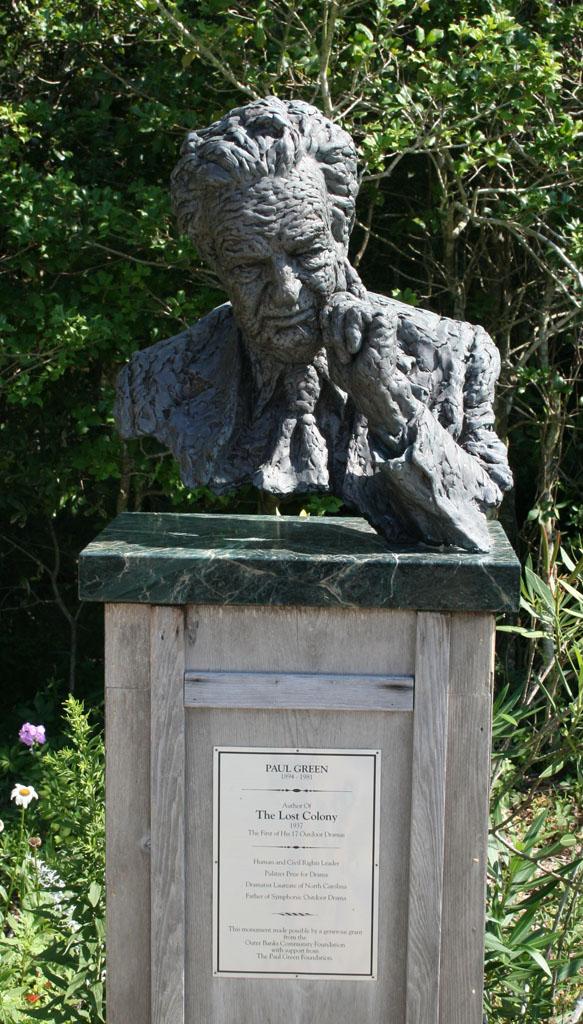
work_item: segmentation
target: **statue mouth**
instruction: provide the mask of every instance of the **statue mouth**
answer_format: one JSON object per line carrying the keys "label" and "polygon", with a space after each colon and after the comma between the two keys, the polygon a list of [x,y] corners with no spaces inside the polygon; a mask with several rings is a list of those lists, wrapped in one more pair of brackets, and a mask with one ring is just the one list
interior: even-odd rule
{"label": "statue mouth", "polygon": [[279,330],[285,329],[312,321],[314,322],[316,318],[316,311],[312,306],[287,316],[273,315],[265,316],[265,322],[268,327]]}

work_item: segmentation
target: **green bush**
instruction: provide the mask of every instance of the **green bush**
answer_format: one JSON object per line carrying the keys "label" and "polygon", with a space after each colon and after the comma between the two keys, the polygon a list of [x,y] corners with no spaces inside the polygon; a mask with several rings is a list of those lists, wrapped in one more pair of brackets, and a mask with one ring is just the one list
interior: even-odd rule
{"label": "green bush", "polygon": [[82,704],[70,696],[64,705],[63,744],[57,748],[33,752],[34,775],[38,780],[38,800],[11,817],[0,836],[0,1024],[15,1024],[27,1020],[43,1020],[52,1024],[72,1024],[76,1022],[105,1022],[104,997],[105,964],[104,945],[104,752],[101,734],[92,727]]}
{"label": "green bush", "polygon": [[512,673],[508,664],[499,666],[500,686],[494,708],[494,747],[489,860],[489,901],[486,943],[486,992],[491,1021],[571,1021],[583,964],[583,919],[582,910],[583,858],[580,824],[583,789],[582,757],[583,743],[583,556],[577,562],[557,544],[552,552],[546,551],[545,579],[526,566],[523,580],[521,604],[525,625],[499,627],[520,637],[524,664]]}

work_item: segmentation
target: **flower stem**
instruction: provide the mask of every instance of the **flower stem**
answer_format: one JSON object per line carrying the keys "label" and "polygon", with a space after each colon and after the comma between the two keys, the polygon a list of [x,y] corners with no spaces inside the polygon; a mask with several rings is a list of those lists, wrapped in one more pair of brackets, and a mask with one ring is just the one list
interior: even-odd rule
{"label": "flower stem", "polygon": [[7,913],[9,910],[13,892],[15,891],[15,884],[18,871],[22,872],[22,852],[24,833],[25,807],[21,807],[20,828],[19,837],[13,870],[11,874],[7,895],[6,907]]}
{"label": "flower stem", "polygon": [[40,905],[40,883],[38,861],[38,857],[36,845],[33,849],[34,864],[35,878],[35,885],[36,907],[38,908]]}

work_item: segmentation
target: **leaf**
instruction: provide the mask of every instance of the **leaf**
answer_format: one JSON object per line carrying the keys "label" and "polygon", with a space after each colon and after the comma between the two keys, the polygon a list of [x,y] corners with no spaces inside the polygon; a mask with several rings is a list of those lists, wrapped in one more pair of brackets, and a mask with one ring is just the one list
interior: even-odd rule
{"label": "leaf", "polygon": [[525,569],[525,577],[533,593],[538,595],[543,602],[546,608],[552,613],[554,613],[554,600],[552,592],[550,588],[539,576],[526,566]]}
{"label": "leaf", "polygon": [[93,881],[90,886],[88,894],[88,900],[92,907],[96,907],[100,899],[102,891],[102,888],[97,882]]}
{"label": "leaf", "polygon": [[552,762],[545,767],[538,777],[541,779],[543,779],[551,777],[559,772],[563,769],[565,761],[561,760],[556,763]]}
{"label": "leaf", "polygon": [[543,809],[534,819],[527,831],[522,841],[524,850],[530,850],[535,842],[538,838],[542,830],[548,816],[548,809]]}
{"label": "leaf", "polygon": [[532,958],[541,968],[548,977],[552,979],[552,973],[548,963],[544,956],[537,949],[527,948],[527,952]]}
{"label": "leaf", "polygon": [[372,42],[374,41],[374,36],[372,32],[369,27],[362,23],[357,23],[355,27],[357,31],[364,35],[366,38]]}
{"label": "leaf", "polygon": [[511,960],[515,958],[519,955],[519,953],[506,945],[494,935],[490,932],[486,932],[485,939],[485,947],[487,950],[491,950],[503,953],[508,956]]}
{"label": "leaf", "polygon": [[513,946],[520,944],[525,937],[530,933],[532,924],[539,910],[538,904],[537,904],[521,915],[520,919],[513,929],[510,936],[510,940]]}
{"label": "leaf", "polygon": [[514,726],[518,725],[517,719],[505,712],[499,712],[497,717],[505,721]]}
{"label": "leaf", "polygon": [[575,563],[572,560],[568,552],[561,546],[561,558],[563,563],[570,572],[574,572],[576,569]]}
{"label": "leaf", "polygon": [[512,633],[531,639],[535,639],[548,637],[549,634],[540,630],[532,630],[518,626],[508,626],[502,625],[497,627],[497,631]]}
{"label": "leaf", "polygon": [[445,34],[443,29],[438,28],[434,28],[429,31],[426,41],[428,46],[432,46],[435,45],[443,39]]}
{"label": "leaf", "polygon": [[576,599],[579,603],[583,604],[583,593],[577,590],[563,578],[559,578],[558,581],[559,586]]}

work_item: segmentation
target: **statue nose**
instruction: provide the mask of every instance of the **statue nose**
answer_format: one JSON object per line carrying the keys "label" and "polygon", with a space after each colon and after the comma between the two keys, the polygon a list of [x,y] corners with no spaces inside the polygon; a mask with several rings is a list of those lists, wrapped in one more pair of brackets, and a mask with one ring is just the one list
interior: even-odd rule
{"label": "statue nose", "polygon": [[302,283],[299,277],[290,264],[282,260],[277,262],[275,266],[275,275],[274,273],[278,301],[288,306],[293,306],[296,302],[301,291]]}

